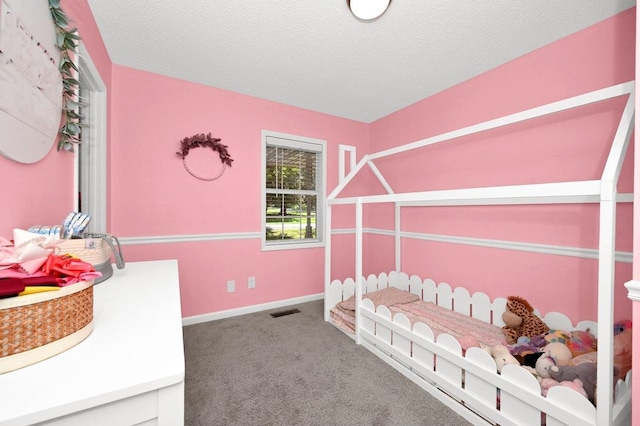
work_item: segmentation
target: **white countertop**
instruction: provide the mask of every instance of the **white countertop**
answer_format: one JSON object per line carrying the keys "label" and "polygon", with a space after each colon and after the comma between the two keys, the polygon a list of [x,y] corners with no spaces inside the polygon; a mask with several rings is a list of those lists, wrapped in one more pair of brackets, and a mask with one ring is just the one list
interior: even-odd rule
{"label": "white countertop", "polygon": [[86,339],[63,353],[24,368],[0,375],[0,425],[26,425],[50,419],[182,382],[185,370],[177,260],[128,263],[123,270],[114,269],[114,276],[94,287],[94,330]]}

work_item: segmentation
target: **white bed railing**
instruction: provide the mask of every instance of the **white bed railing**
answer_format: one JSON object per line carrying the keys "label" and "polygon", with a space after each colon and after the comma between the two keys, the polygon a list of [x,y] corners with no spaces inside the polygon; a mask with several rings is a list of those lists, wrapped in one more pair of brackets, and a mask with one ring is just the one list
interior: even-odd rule
{"label": "white bed railing", "polygon": [[[447,283],[435,284],[433,280],[392,272],[363,278],[363,298],[355,325],[361,343],[458,413],[478,424],[497,423],[503,425],[541,425],[545,421],[547,425],[598,425],[597,410],[585,397],[572,390],[562,387],[553,387],[544,398],[539,383],[530,372],[519,366],[507,365],[498,374],[494,360],[481,348],[470,348],[464,353],[459,342],[452,335],[444,334],[435,337],[433,332],[426,324],[418,322],[412,326],[408,318],[400,313],[393,315],[386,306],[378,306],[377,310],[365,294],[388,287],[395,287],[418,295],[424,300],[498,326],[504,325],[500,316],[506,308],[506,299],[500,298],[490,301],[486,294],[479,292],[472,295],[464,288],[453,288]],[[631,375],[630,371],[624,381],[618,381],[615,387],[615,402],[612,406],[612,424],[622,424],[630,417]],[[550,328],[566,330],[597,330],[597,324],[591,320],[581,321],[574,325],[565,314],[552,312],[545,315],[543,319]],[[333,280],[325,302],[332,306],[356,294],[354,280],[349,278],[343,281]],[[468,411],[475,413],[471,418]]]}
{"label": "white bed railing", "polygon": [[[502,316],[506,309],[507,298],[496,298],[491,300],[489,296],[482,292],[475,292],[471,294],[463,287],[452,288],[448,283],[442,283],[436,284],[434,280],[428,278],[424,279],[416,275],[410,276],[403,272],[392,271],[388,274],[383,272],[378,275],[372,274],[367,277],[362,277],[362,299],[366,298],[367,293],[391,287],[407,291],[418,296],[423,300],[499,327],[505,326]],[[557,312],[549,312],[542,316],[538,310],[534,310],[535,314],[543,319],[546,325],[552,329],[565,330],[587,330],[598,338],[598,331],[597,322],[590,320],[582,320],[575,324],[565,314]],[[356,295],[356,287],[355,282],[352,278],[348,278],[343,281],[333,280],[325,297],[325,304],[330,309],[340,302]]]}

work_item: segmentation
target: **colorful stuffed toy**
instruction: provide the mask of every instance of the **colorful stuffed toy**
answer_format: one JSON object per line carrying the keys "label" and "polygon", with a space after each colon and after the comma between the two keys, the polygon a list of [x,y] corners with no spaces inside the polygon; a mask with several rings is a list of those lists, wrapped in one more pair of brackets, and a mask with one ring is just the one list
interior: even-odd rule
{"label": "colorful stuffed toy", "polygon": [[519,337],[524,336],[531,337],[545,334],[549,331],[549,327],[538,317],[533,312],[533,308],[528,301],[523,298],[515,296],[509,296],[507,299],[507,310],[503,313],[502,318],[504,323],[503,332],[508,343],[513,344],[517,342]]}
{"label": "colorful stuffed toy", "polygon": [[510,349],[511,354],[517,357],[523,357],[529,354],[540,352],[547,342],[543,336],[534,336],[530,337],[524,336],[520,336],[515,344],[511,345],[509,349]]}
{"label": "colorful stuffed toy", "polygon": [[614,323],[614,335],[617,335],[628,329],[632,329],[632,321],[630,320],[621,320],[623,321],[618,321]]}
{"label": "colorful stuffed toy", "polygon": [[571,336],[569,332],[562,330],[554,329],[550,329],[544,336],[547,343],[557,342],[565,344],[565,345],[569,343],[571,339]]}
{"label": "colorful stuffed toy", "polygon": [[569,344],[567,345],[571,351],[573,356],[577,356],[584,353],[592,352],[597,350],[597,340],[594,335],[590,333],[589,328],[585,331],[575,330],[571,332],[571,339]]}
{"label": "colorful stuffed toy", "polygon": [[544,337],[548,343],[563,343],[568,347],[571,353],[572,357],[574,357],[597,350],[597,340],[593,334],[588,330],[575,330],[570,332],[563,330],[550,330]]}

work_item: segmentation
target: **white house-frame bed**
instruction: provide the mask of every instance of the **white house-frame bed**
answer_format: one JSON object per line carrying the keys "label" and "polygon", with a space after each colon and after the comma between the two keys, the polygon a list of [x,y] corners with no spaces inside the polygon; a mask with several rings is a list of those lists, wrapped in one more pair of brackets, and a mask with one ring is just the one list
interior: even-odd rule
{"label": "white house-frame bed", "polygon": [[[631,374],[614,385],[613,360],[613,290],[615,262],[615,223],[617,202],[631,202],[633,194],[617,194],[617,184],[632,132],[634,120],[634,82],[627,82],[499,118],[365,156],[349,174],[327,198],[325,240],[325,321],[331,321],[330,310],[340,302],[355,294],[355,342],[364,346],[474,424],[501,424],[594,425],[631,424]],[[537,380],[522,367],[508,365],[498,375],[493,359],[480,348],[471,348],[463,353],[460,343],[447,334],[434,338],[429,327],[419,323],[412,327],[406,317],[391,314],[386,306],[375,307],[363,294],[387,286],[399,287],[461,313],[502,326],[501,314],[505,308],[505,299],[490,300],[484,293],[470,293],[462,288],[451,289],[448,285],[437,286],[430,280],[402,274],[400,209],[412,206],[449,206],[539,204],[552,203],[599,203],[598,292],[598,324],[578,323],[574,327],[566,316],[556,313],[547,314],[544,319],[551,328],[578,329],[595,326],[598,340],[597,365],[597,407],[572,390],[560,387],[551,388],[546,398],[541,396]],[[600,179],[579,181],[403,193],[394,193],[374,162],[378,159],[465,136],[621,96],[628,97]],[[395,272],[363,277],[363,204],[393,203],[395,207]],[[355,205],[355,278],[342,281],[332,280],[331,261],[331,225],[332,205]],[[388,194],[338,198],[345,187],[365,166],[369,166]]]}

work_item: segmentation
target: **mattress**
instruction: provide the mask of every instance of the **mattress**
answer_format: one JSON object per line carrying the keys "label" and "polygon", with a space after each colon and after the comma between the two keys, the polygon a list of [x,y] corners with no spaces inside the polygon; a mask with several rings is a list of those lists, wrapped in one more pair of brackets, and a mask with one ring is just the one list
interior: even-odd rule
{"label": "mattress", "polygon": [[[433,303],[420,300],[418,296],[405,291],[394,288],[385,289],[363,295],[363,298],[371,299],[376,308],[380,305],[384,305],[391,311],[392,315],[399,313],[404,314],[413,326],[416,322],[421,322],[429,326],[433,332],[435,338],[442,333],[446,333],[456,338],[464,350],[474,346],[479,347],[483,345],[492,346],[499,344],[509,346],[502,332],[502,328],[439,306]],[[355,327],[355,300],[353,296],[348,299],[339,303],[330,311],[330,315],[336,326],[349,333],[354,333]]]}
{"label": "mattress", "polygon": [[402,313],[407,317],[412,325],[417,322],[421,322],[429,326],[434,334],[434,338],[443,333],[449,334],[461,344],[463,350],[473,347],[479,347],[483,345],[491,347],[499,344],[509,346],[500,327],[485,322],[422,300],[418,300],[410,303],[397,304],[388,308],[392,314]]}
{"label": "mattress", "polygon": [[[418,296],[408,292],[393,287],[389,287],[363,295],[363,298],[367,298],[371,300],[376,308],[380,305],[389,307],[397,304],[413,302],[421,299]],[[355,296],[352,296],[347,299],[337,304],[330,312],[330,316],[334,323],[345,332],[351,333],[355,333]]]}

